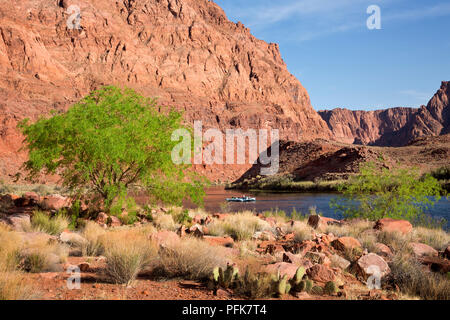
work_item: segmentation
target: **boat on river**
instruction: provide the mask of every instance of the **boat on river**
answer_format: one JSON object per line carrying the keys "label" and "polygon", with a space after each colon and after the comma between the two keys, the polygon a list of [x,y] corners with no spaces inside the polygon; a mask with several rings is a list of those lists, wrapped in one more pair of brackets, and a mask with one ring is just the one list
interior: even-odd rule
{"label": "boat on river", "polygon": [[241,197],[237,197],[227,198],[226,201],[231,202],[252,202],[256,201],[256,198],[245,196]]}

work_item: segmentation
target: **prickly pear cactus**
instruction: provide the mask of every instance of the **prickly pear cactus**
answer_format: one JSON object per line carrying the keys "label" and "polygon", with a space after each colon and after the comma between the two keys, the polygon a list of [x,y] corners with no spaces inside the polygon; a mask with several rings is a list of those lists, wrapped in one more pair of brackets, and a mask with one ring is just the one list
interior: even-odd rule
{"label": "prickly pear cactus", "polygon": [[323,291],[324,291],[322,287],[315,285],[317,286],[313,286],[311,290],[311,293],[315,295],[323,295]]}
{"label": "prickly pear cactus", "polygon": [[325,294],[329,295],[333,295],[337,293],[338,292],[338,288],[335,282],[331,281],[327,282],[324,288],[324,290]]}
{"label": "prickly pear cactus", "polygon": [[305,268],[303,267],[299,267],[296,272],[293,279],[293,284],[298,285],[302,280],[305,273]]}

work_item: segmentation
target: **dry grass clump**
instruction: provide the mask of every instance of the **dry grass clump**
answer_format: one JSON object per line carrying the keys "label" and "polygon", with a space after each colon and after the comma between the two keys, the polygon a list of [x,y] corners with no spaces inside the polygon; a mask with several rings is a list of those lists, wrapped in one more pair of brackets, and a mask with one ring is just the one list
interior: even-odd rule
{"label": "dry grass clump", "polygon": [[153,223],[155,227],[161,230],[168,230],[172,231],[176,230],[177,226],[171,214],[167,214],[162,213],[153,215]]}
{"label": "dry grass clump", "polygon": [[415,227],[412,232],[413,234],[412,236],[416,242],[420,242],[428,245],[432,247],[437,250],[444,250],[450,243],[450,234],[441,229],[432,229],[421,227]]}
{"label": "dry grass clump", "polygon": [[423,299],[430,300],[450,300],[450,281],[446,276],[436,273],[425,271],[423,266],[415,259],[404,253],[395,254],[390,264],[391,272],[387,277],[385,281],[392,286],[398,286],[402,292],[402,293],[413,296],[418,296]]}
{"label": "dry grass clump", "polygon": [[226,249],[222,247],[213,246],[202,240],[191,237],[186,237],[179,241],[170,244],[160,249],[160,258],[158,267],[155,269],[155,273],[168,277],[182,277],[188,279],[194,279],[201,280],[209,277],[213,269],[217,266],[222,266],[226,265],[227,255]]}
{"label": "dry grass clump", "polygon": [[51,218],[47,213],[40,211],[35,211],[31,219],[31,226],[22,226],[26,232],[44,232],[51,235],[58,235],[62,233],[66,229],[67,229],[70,223],[70,219],[64,215],[57,215]]}
{"label": "dry grass clump", "polygon": [[208,227],[210,234],[220,236],[228,235],[238,241],[250,239],[256,231],[262,231],[270,229],[270,224],[256,216],[251,212],[247,211],[239,214],[230,215],[223,220],[217,220],[210,224]]}
{"label": "dry grass clump", "polygon": [[294,239],[297,242],[302,242],[308,240],[312,240],[314,232],[314,229],[308,225],[308,224],[303,221],[295,221],[294,225],[292,226],[287,226],[286,231],[290,233],[293,232],[295,236]]}
{"label": "dry grass clump", "polygon": [[123,229],[116,231],[110,232],[101,237],[101,242],[104,249],[104,255],[107,259],[105,273],[109,280],[114,283],[121,284],[131,284],[142,270],[153,263],[156,259],[157,255],[157,247],[142,230]]}
{"label": "dry grass clump", "polygon": [[349,236],[350,237],[358,238],[360,234],[365,231],[373,228],[373,223],[369,221],[361,220],[357,221],[350,221],[348,223],[341,225],[328,225],[325,230],[325,233],[331,233],[336,236],[339,237]]}
{"label": "dry grass clump", "polygon": [[379,242],[385,244],[392,249],[394,253],[398,253],[402,252],[406,253],[411,252],[411,250],[409,244],[411,241],[411,236],[409,235],[405,235],[399,232],[390,232],[382,231],[377,234],[378,243]]}
{"label": "dry grass clump", "polygon": [[16,271],[12,271],[6,272],[0,270],[0,300],[29,300],[38,298],[38,294],[36,290],[25,280],[22,273]]}
{"label": "dry grass clump", "polygon": [[18,262],[18,257],[20,250],[21,241],[21,237],[17,233],[12,231],[9,227],[2,223],[0,223],[0,271],[10,271],[16,269]]}
{"label": "dry grass clump", "polygon": [[272,276],[266,273],[260,273],[253,271],[252,272],[249,267],[245,272],[243,276],[239,280],[239,282],[234,291],[238,295],[253,300],[262,299],[270,297],[273,293],[273,281]]}
{"label": "dry grass clump", "polygon": [[59,263],[63,263],[67,260],[69,249],[66,245],[62,245],[58,243],[50,241],[45,234],[38,235],[37,235],[30,240],[24,242],[19,253],[19,268],[27,272],[36,273],[47,271],[57,271]]}
{"label": "dry grass clump", "polygon": [[104,253],[104,246],[100,238],[106,234],[106,230],[98,225],[96,222],[88,221],[82,229],[81,234],[87,241],[79,244],[81,251],[83,256],[98,256]]}

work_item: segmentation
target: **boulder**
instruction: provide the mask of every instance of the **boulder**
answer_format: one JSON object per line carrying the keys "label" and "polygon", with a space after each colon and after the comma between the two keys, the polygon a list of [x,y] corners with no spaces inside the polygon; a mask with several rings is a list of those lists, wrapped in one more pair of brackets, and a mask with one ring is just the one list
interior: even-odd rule
{"label": "boulder", "polygon": [[0,221],[4,221],[5,222],[9,225],[16,231],[23,231],[25,227],[30,225],[31,224],[30,215],[26,214],[18,213],[17,214],[13,214],[9,215],[1,220]]}
{"label": "boulder", "polygon": [[374,229],[381,231],[390,232],[399,232],[405,234],[411,232],[413,228],[412,225],[409,221],[403,220],[399,220],[388,218],[384,218],[379,220],[375,223]]}
{"label": "boulder", "polygon": [[328,225],[335,224],[341,224],[341,222],[337,220],[331,218],[323,217],[319,215],[310,215],[308,219],[308,225],[316,229],[324,228]]}
{"label": "boulder", "polygon": [[438,256],[438,251],[431,247],[425,244],[421,243],[410,243],[409,245],[411,248],[413,252],[416,257],[433,256]]}
{"label": "boulder", "polygon": [[390,269],[388,265],[384,259],[380,256],[374,253],[370,253],[363,256],[357,261],[357,265],[359,273],[367,279],[367,278],[376,273],[376,269],[379,271],[381,278],[389,273],[390,273]]}
{"label": "boulder", "polygon": [[268,231],[258,231],[253,234],[252,239],[266,241],[275,241],[276,239],[275,235],[272,232]]}
{"label": "boulder", "polygon": [[306,272],[309,278],[315,281],[324,283],[335,280],[335,274],[333,270],[329,267],[324,265],[318,264],[316,264],[306,270]]}
{"label": "boulder", "polygon": [[198,224],[196,224],[192,226],[187,230],[187,234],[188,233],[196,237],[202,238],[204,234],[204,232],[202,226]]}
{"label": "boulder", "polygon": [[122,225],[121,221],[120,220],[120,219],[115,216],[109,216],[107,220],[108,221],[108,225],[111,227],[118,227]]}
{"label": "boulder", "polygon": [[332,265],[339,268],[343,270],[345,270],[350,266],[351,262],[340,256],[336,254],[335,254],[331,257]]}
{"label": "boulder", "polygon": [[176,233],[172,231],[165,230],[163,231],[159,231],[151,235],[150,238],[154,241],[159,245],[165,245],[180,241],[180,237]]}
{"label": "boulder", "polygon": [[342,237],[332,241],[332,247],[339,251],[351,250],[355,248],[361,248],[361,246],[360,242],[356,239],[352,237]]}
{"label": "boulder", "polygon": [[278,262],[278,263],[267,265],[264,270],[268,273],[273,274],[277,274],[278,270],[280,273],[281,278],[285,275],[286,275],[290,278],[294,277],[298,268],[299,267],[295,264],[284,262]]}
{"label": "boulder", "polygon": [[382,243],[376,243],[374,246],[374,253],[387,258],[392,256],[393,254],[390,248],[386,245]]}
{"label": "boulder", "polygon": [[70,232],[72,231],[65,230],[60,234],[59,239],[61,242],[69,244],[83,244],[88,242],[84,237],[79,234],[75,232]]}
{"label": "boulder", "polygon": [[429,267],[431,271],[436,272],[440,272],[446,274],[450,272],[450,262],[448,259],[444,259],[439,257],[431,256],[425,256],[421,258],[420,257],[420,262],[425,265]]}
{"label": "boulder", "polygon": [[447,246],[447,247],[444,252],[444,256],[446,259],[450,259],[450,246]]}
{"label": "boulder", "polygon": [[39,202],[40,200],[40,196],[35,192],[25,192],[22,197],[15,199],[14,202],[15,206],[20,207],[36,206]]}
{"label": "boulder", "polygon": [[203,239],[211,245],[223,246],[227,247],[231,247],[234,245],[234,241],[233,238],[229,237],[211,236],[204,236]]}
{"label": "boulder", "polygon": [[53,195],[44,196],[41,200],[39,204],[42,209],[47,210],[56,210],[56,211],[60,210],[64,208],[67,208],[71,206],[71,199],[57,194],[55,194]]}
{"label": "boulder", "polygon": [[81,272],[89,272],[90,270],[90,264],[86,262],[82,262],[84,263],[80,263],[78,266],[78,268],[79,268]]}

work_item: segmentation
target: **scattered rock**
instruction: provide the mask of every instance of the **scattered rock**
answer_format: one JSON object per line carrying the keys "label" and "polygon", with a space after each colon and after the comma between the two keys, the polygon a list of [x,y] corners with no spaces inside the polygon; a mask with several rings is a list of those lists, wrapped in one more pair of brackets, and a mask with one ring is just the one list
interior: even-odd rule
{"label": "scattered rock", "polygon": [[80,263],[78,266],[78,268],[79,268],[81,272],[89,272],[90,270],[90,264],[86,262],[82,262],[84,263]]}
{"label": "scattered rock", "polygon": [[409,245],[411,248],[413,252],[416,257],[433,256],[438,256],[438,251],[431,247],[425,244],[421,243],[410,243]]}
{"label": "scattered rock", "polygon": [[229,237],[211,236],[204,236],[203,239],[207,242],[212,245],[223,246],[227,247],[231,247],[234,245],[234,241],[233,238]]}
{"label": "scattered rock", "polygon": [[306,270],[306,272],[310,279],[314,280],[315,281],[326,283],[326,282],[335,280],[335,274],[332,269],[327,266],[319,264],[315,264],[317,265],[314,265],[310,268]]}
{"label": "scattered rock", "polygon": [[323,253],[317,252],[310,252],[312,251],[308,252],[304,255],[304,258],[308,259],[314,264],[321,264],[328,265],[328,267],[331,263],[330,259]]}
{"label": "scattered rock", "polygon": [[4,210],[3,211],[13,208],[15,206],[15,202],[14,200],[18,197],[10,194],[7,194],[0,197],[0,210]]}
{"label": "scattered rock", "polygon": [[375,246],[374,252],[380,255],[381,256],[388,258],[392,256],[393,254],[390,248],[386,245],[382,243],[376,243]]}
{"label": "scattered rock", "polygon": [[181,225],[177,230],[177,235],[181,238],[185,236],[186,234],[186,227],[185,225]]}
{"label": "scattered rock", "polygon": [[351,262],[340,256],[336,254],[334,254],[331,258],[332,264],[337,267],[343,270],[345,270],[350,266]]}
{"label": "scattered rock", "polygon": [[431,271],[436,272],[446,273],[450,272],[450,262],[449,260],[438,257],[432,256],[425,256],[421,258],[420,257],[420,262],[425,265],[429,267]]}
{"label": "scattered rock", "polygon": [[213,213],[213,218],[215,218],[221,220],[225,220],[229,215],[230,214],[220,213],[215,213],[214,215]]}
{"label": "scattered rock", "polygon": [[256,231],[252,237],[252,239],[266,241],[275,241],[276,239],[276,237],[269,231],[258,231],[257,233]]}
{"label": "scattered rock", "polygon": [[294,264],[285,262],[278,262],[278,263],[267,265],[264,270],[268,273],[273,274],[277,274],[278,270],[280,272],[280,276],[282,276],[286,275],[290,278],[294,277],[298,268],[298,266]]}
{"label": "scattered rock", "polygon": [[23,214],[19,213],[17,214],[13,214],[9,215],[1,220],[5,222],[9,225],[16,231],[23,231],[25,227],[30,225],[31,223],[30,216],[27,214]]}
{"label": "scattered rock", "polygon": [[188,233],[196,237],[202,238],[204,234],[202,226],[198,224],[196,224],[192,226],[187,230],[187,234]]}
{"label": "scattered rock", "polygon": [[97,223],[102,225],[107,224],[108,219],[108,215],[104,212],[100,212],[97,216],[96,221]]}
{"label": "scattered rock", "polygon": [[355,248],[361,248],[361,246],[360,242],[356,239],[352,237],[342,237],[335,240],[331,243],[334,249],[341,251],[350,250],[351,250]]}
{"label": "scattered rock", "polygon": [[57,211],[63,208],[67,208],[71,206],[71,199],[57,194],[55,194],[53,195],[44,196],[41,200],[39,204],[42,209],[47,210],[55,210]]}
{"label": "scattered rock", "polygon": [[310,215],[308,219],[308,225],[316,229],[324,228],[328,225],[337,224],[339,225],[342,224],[340,221],[330,218],[319,216],[321,215]]}
{"label": "scattered rock", "polygon": [[366,278],[374,274],[378,271],[380,272],[380,276],[382,277],[389,273],[390,273],[390,269],[388,265],[384,259],[380,256],[374,253],[369,253],[369,254],[362,256],[357,262],[358,269],[361,275],[362,275]]}
{"label": "scattered rock", "polygon": [[388,218],[384,218],[379,220],[375,223],[374,229],[382,231],[391,232],[400,232],[404,234],[411,232],[413,228],[411,223],[409,221],[403,220],[399,220]]}
{"label": "scattered rock", "polygon": [[115,216],[109,216],[107,220],[107,224],[111,227],[118,227],[122,225],[121,221],[120,220],[120,219]]}
{"label": "scattered rock", "polygon": [[444,256],[446,259],[450,259],[450,246],[447,246],[447,247],[444,252]]}

